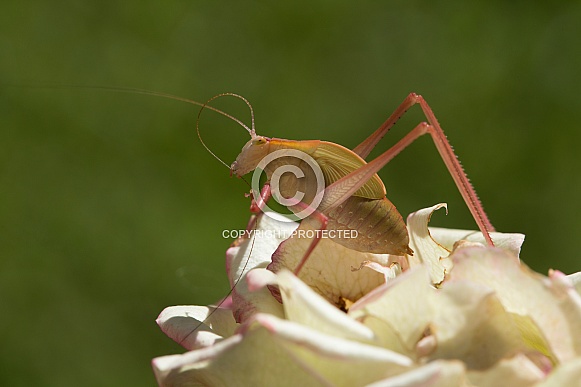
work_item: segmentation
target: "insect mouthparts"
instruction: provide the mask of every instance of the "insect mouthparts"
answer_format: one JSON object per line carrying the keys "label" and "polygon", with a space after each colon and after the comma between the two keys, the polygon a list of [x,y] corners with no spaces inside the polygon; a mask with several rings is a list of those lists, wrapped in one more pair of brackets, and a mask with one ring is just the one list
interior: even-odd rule
{"label": "insect mouthparts", "polygon": [[236,169],[237,165],[237,161],[235,161],[231,164],[230,169],[230,176],[231,178],[233,174],[235,169]]}

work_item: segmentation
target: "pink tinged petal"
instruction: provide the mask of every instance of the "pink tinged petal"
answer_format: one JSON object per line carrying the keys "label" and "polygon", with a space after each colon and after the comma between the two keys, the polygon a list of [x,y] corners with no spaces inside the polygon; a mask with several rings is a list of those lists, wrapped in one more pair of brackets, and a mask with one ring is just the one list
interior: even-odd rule
{"label": "pink tinged petal", "polygon": [[519,354],[509,359],[503,359],[492,367],[483,371],[469,371],[467,374],[470,381],[473,385],[481,387],[495,387],[500,386],[523,387],[531,386],[545,378],[545,375],[529,358],[522,354]]}
{"label": "pink tinged petal", "polygon": [[219,308],[196,306],[172,306],[163,310],[156,321],[164,333],[178,343],[187,349],[193,349],[210,346],[220,341],[225,337],[231,336],[236,328],[236,324],[233,318],[231,310],[226,308]]}
{"label": "pink tinged petal", "polygon": [[407,222],[410,238],[410,246],[415,252],[413,256],[409,257],[410,265],[412,267],[420,265],[426,265],[429,271],[430,278],[433,284],[439,284],[444,280],[446,272],[450,269],[450,265],[447,258],[451,252],[433,239],[428,228],[429,221],[433,213],[440,208],[447,208],[446,204],[442,203],[432,207],[423,209],[408,215]]}
{"label": "pink tinged petal", "polygon": [[563,288],[563,282],[550,281],[545,277],[533,272],[524,265],[520,265],[512,254],[502,250],[493,248],[468,248],[457,250],[452,256],[454,267],[447,282],[470,281],[486,286],[493,290],[505,309],[514,314],[513,319],[517,324],[526,343],[531,349],[539,351],[547,356],[554,356],[559,361],[566,361],[581,354],[581,312],[578,295],[571,287]]}
{"label": "pink tinged petal", "polygon": [[227,264],[229,281],[234,288],[232,293],[233,303],[233,312],[237,322],[244,322],[254,314],[260,312],[271,313],[278,316],[283,316],[282,307],[266,288],[254,291],[250,287],[245,277],[250,270],[266,267],[270,261],[272,254],[283,240],[288,237],[297,226],[297,223],[280,222],[262,214],[258,216],[255,229],[249,238],[238,240],[236,245],[227,250]]}
{"label": "pink tinged petal", "polygon": [[288,321],[279,319],[268,315],[261,314],[256,316],[257,322],[268,329],[280,343],[302,363],[307,365],[321,375],[333,385],[363,385],[388,376],[400,373],[411,367],[413,363],[411,359],[398,353],[379,347],[324,334],[305,326]]}
{"label": "pink tinged petal", "polygon": [[367,387],[440,387],[463,386],[470,386],[466,379],[464,365],[459,361],[452,361],[438,360],[427,364],[421,367],[416,368],[400,375],[367,385]]}
{"label": "pink tinged petal", "polygon": [[404,353],[409,356],[415,356],[416,345],[424,335],[432,319],[432,309],[431,305],[434,300],[436,290],[430,285],[428,272],[426,266],[419,266],[402,274],[392,281],[376,289],[361,299],[350,308],[349,315],[362,322],[374,331],[380,343],[394,350]]}
{"label": "pink tinged petal", "polygon": [[[411,267],[423,264],[429,265],[431,283],[438,284],[444,280],[446,273],[452,269],[452,263],[448,257],[456,242],[463,240],[485,244],[485,240],[481,232],[475,231],[448,229],[432,227],[428,228],[428,224],[432,215],[436,210],[447,207],[444,202],[431,207],[423,209],[409,215],[407,221],[410,238],[410,247],[415,251],[415,255],[408,257]],[[517,233],[501,233],[493,232],[491,236],[497,247],[507,250],[518,256],[525,236]]]}
{"label": "pink tinged petal", "polygon": [[232,293],[234,304],[234,317],[237,323],[244,323],[256,313],[268,313],[282,318],[284,314],[283,306],[274,298],[270,291],[266,288],[255,289],[251,290],[246,280],[241,280],[235,288]]}
{"label": "pink tinged petal", "polygon": [[482,369],[490,366],[503,357],[525,348],[520,332],[509,315],[495,297],[490,289],[468,283],[445,285],[440,291],[436,291],[429,283],[429,279],[426,266],[420,266],[401,275],[391,282],[378,288],[354,304],[348,314],[361,321],[375,332],[380,344],[414,358],[424,356],[435,358],[462,358],[469,367]]}
{"label": "pink tinged petal", "polygon": [[558,387],[581,386],[581,358],[579,357],[562,364],[561,364],[542,382],[534,386],[538,387]]}
{"label": "pink tinged petal", "polygon": [[277,282],[277,275],[268,270],[259,268],[251,270],[247,273],[246,278],[249,292],[254,292],[266,287],[268,285],[275,285]]}
{"label": "pink tinged petal", "polygon": [[263,314],[257,314],[242,332],[211,347],[180,355],[168,356],[154,359],[153,364],[156,377],[160,386],[211,385],[262,386],[278,385],[299,386],[343,385],[364,384],[390,374],[404,371],[411,365],[411,361],[403,356],[379,348],[325,335],[300,325]]}
{"label": "pink tinged petal", "polygon": [[581,272],[579,272],[566,276],[567,278],[570,282],[575,288],[578,293],[581,294]]}
{"label": "pink tinged petal", "polygon": [[285,270],[278,273],[277,278],[283,301],[286,319],[314,329],[320,332],[338,337],[360,341],[371,341],[374,337],[373,331],[335,307],[305,284],[290,272]]}
{"label": "pink tinged petal", "polygon": [[233,291],[233,297],[235,306],[234,315],[236,322],[243,323],[257,313],[268,313],[280,317],[284,317],[284,311],[283,307],[279,301],[273,297],[270,290],[265,287],[273,281],[276,282],[276,276],[268,270],[259,268],[251,270],[246,274],[243,281],[240,281]]}
{"label": "pink tinged petal", "polygon": [[299,362],[263,327],[258,327],[247,331],[243,334],[237,334],[211,347],[185,353],[186,354],[160,357],[153,360],[152,364],[157,382],[160,387],[174,387],[203,385],[208,386],[270,386],[281,385],[320,386],[331,385],[324,378],[309,367]]}
{"label": "pink tinged petal", "polygon": [[[437,242],[448,250],[453,250],[455,243],[460,240],[465,240],[471,242],[476,242],[486,246],[486,242],[481,232],[472,230],[446,229],[447,228],[430,227],[430,233]],[[509,251],[519,257],[521,248],[525,238],[525,234],[515,233],[504,233],[494,232],[490,234],[496,247]]]}
{"label": "pink tinged petal", "polygon": [[289,237],[298,226],[298,223],[277,221],[271,217],[262,214],[257,217],[256,226],[255,230],[250,230],[251,234],[250,238],[245,238],[239,239],[235,245],[227,250],[227,260],[228,276],[231,285],[249,271],[255,268],[263,268],[271,262],[271,256],[278,247],[280,243]]}
{"label": "pink tinged petal", "polygon": [[437,340],[435,336],[430,332],[426,332],[430,334],[429,336],[426,336],[421,339],[416,346],[416,354],[418,358],[426,357],[433,353],[437,348]]}
{"label": "pink tinged petal", "polygon": [[[369,261],[376,262],[386,266],[391,265],[390,256],[385,254],[362,253],[345,247],[328,238],[322,238],[312,253],[298,275],[301,280],[332,303],[339,306],[346,300],[354,302],[373,289],[384,283],[384,275],[364,266],[361,270],[351,270],[360,267],[362,262]],[[272,262],[267,268],[275,273],[285,269],[294,271],[313,240],[300,234],[296,234],[281,244],[272,257]],[[307,232],[317,229],[317,222],[309,222],[309,217],[300,224],[298,232]]]}
{"label": "pink tinged petal", "polygon": [[522,351],[527,350],[517,325],[506,311],[491,289],[484,286],[466,282],[445,283],[433,298],[431,315],[433,316],[430,328],[437,341],[437,348],[429,355],[433,359],[462,359],[468,369],[474,369],[483,370],[491,367],[501,359]]}

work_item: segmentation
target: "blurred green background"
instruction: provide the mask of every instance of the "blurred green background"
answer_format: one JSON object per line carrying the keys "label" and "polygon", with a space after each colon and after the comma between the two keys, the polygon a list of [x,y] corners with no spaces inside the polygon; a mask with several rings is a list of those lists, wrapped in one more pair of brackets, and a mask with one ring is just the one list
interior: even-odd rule
{"label": "blurred green background", "polygon": [[[253,102],[259,134],[292,139],[323,139],[354,147],[380,125],[411,90],[422,94],[430,103],[471,178],[493,223],[502,231],[524,232],[527,236],[521,258],[536,270],[545,273],[550,267],[569,272],[581,270],[575,239],[581,232],[580,122],[581,58],[581,2],[470,2],[458,1],[339,2],[323,1],[293,2],[102,1],[3,1],[0,7],[0,79],[2,83],[39,86],[53,84],[135,87],[166,92],[202,101],[224,91],[238,92]],[[247,188],[204,150],[195,136],[196,107],[166,99],[96,90],[5,87],[0,88],[0,298],[3,317],[0,321],[0,386],[155,386],[149,362],[154,357],[183,351],[163,334],[153,320],[166,305],[211,303],[229,290],[223,271],[225,250],[231,241],[222,238],[221,230],[244,228],[248,217]],[[429,138],[423,138],[381,171],[390,198],[404,214],[440,202],[448,202],[450,215],[436,214],[432,224],[458,228],[475,227]],[[209,146],[230,164],[248,137],[244,130],[209,111],[202,116],[202,133]],[[385,150],[424,117],[416,106],[379,145]],[[240,101],[223,99],[215,104],[248,123],[248,111]]]}

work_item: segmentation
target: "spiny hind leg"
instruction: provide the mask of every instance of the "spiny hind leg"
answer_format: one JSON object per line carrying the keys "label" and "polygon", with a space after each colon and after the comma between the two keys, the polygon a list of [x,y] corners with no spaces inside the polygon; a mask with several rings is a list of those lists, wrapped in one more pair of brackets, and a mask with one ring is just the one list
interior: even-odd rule
{"label": "spiny hind leg", "polygon": [[379,163],[384,165],[417,138],[425,133],[429,133],[437,149],[461,194],[478,226],[490,246],[494,245],[490,235],[494,228],[489,220],[477,195],[467,176],[436,118],[431,108],[422,96],[415,93],[410,93],[386,121],[371,135],[354,149],[354,152],[364,158],[368,156],[371,151],[406,111],[414,105],[419,103],[429,123],[422,123],[417,126],[403,139],[394,146],[374,160],[370,164],[380,159]]}

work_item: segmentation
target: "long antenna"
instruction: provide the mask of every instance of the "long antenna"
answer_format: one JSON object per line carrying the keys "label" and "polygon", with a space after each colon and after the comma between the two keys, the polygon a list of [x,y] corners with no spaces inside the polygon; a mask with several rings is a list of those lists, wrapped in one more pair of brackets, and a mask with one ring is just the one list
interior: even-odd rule
{"label": "long antenna", "polygon": [[199,126],[200,119],[202,111],[206,108],[213,110],[216,110],[207,104],[220,97],[227,96],[232,96],[238,98],[242,100],[246,103],[250,110],[251,116],[251,125],[252,129],[250,129],[240,121],[228,115],[231,118],[237,122],[242,126],[248,131],[252,138],[256,137],[255,131],[254,114],[253,109],[250,103],[243,97],[237,94],[233,93],[222,93],[212,97],[203,104],[195,103],[195,104],[203,106],[198,113],[196,124],[196,129],[198,137],[200,141],[206,150],[219,161],[224,165],[230,169],[230,165],[229,165],[222,160],[206,145],[201,136]]}
{"label": "long antenna", "polygon": [[[252,106],[246,98],[234,93],[222,93],[214,96],[204,103],[162,92],[159,92],[136,88],[125,87],[68,85],[64,84],[42,85],[11,85],[3,84],[3,86],[19,87],[44,89],[89,89],[110,91],[161,97],[196,105],[201,107],[197,117],[196,126],[196,130],[201,143],[207,151],[229,169],[231,167],[218,157],[204,142],[200,134],[199,125],[201,114],[204,109],[208,109],[220,114],[230,119],[246,129],[252,138],[256,138],[254,112]],[[243,122],[229,114],[207,104],[222,96],[231,96],[243,100],[250,109],[251,117],[251,128],[248,128]],[[209,305],[213,308],[203,321],[196,325],[181,341],[182,344],[188,337],[199,329],[215,312],[232,293],[242,278],[250,259],[254,246],[255,239],[253,238],[251,242],[250,251],[247,259],[242,269],[241,273],[234,282],[232,287],[224,298],[216,305]],[[251,219],[253,231],[256,231],[259,215],[256,215]],[[250,183],[242,177],[242,179],[250,188]]]}
{"label": "long antenna", "polygon": [[[6,86],[23,88],[52,89],[86,89],[112,91],[117,92],[146,95],[166,98],[199,106],[201,107],[197,117],[196,125],[196,129],[199,140],[207,151],[223,165],[230,169],[230,165],[225,162],[214,153],[206,144],[203,140],[199,128],[199,123],[202,111],[208,109],[230,119],[238,124],[246,130],[252,138],[256,137],[255,128],[255,124],[253,108],[247,99],[240,95],[229,92],[217,94],[204,103],[202,103],[186,98],[167,93],[137,88],[108,86],[80,85],[58,84],[30,85],[26,84],[18,85],[6,84],[1,85]],[[251,115],[251,129],[240,120],[231,115],[209,105],[211,101],[224,96],[231,96],[243,100],[249,108]]]}

